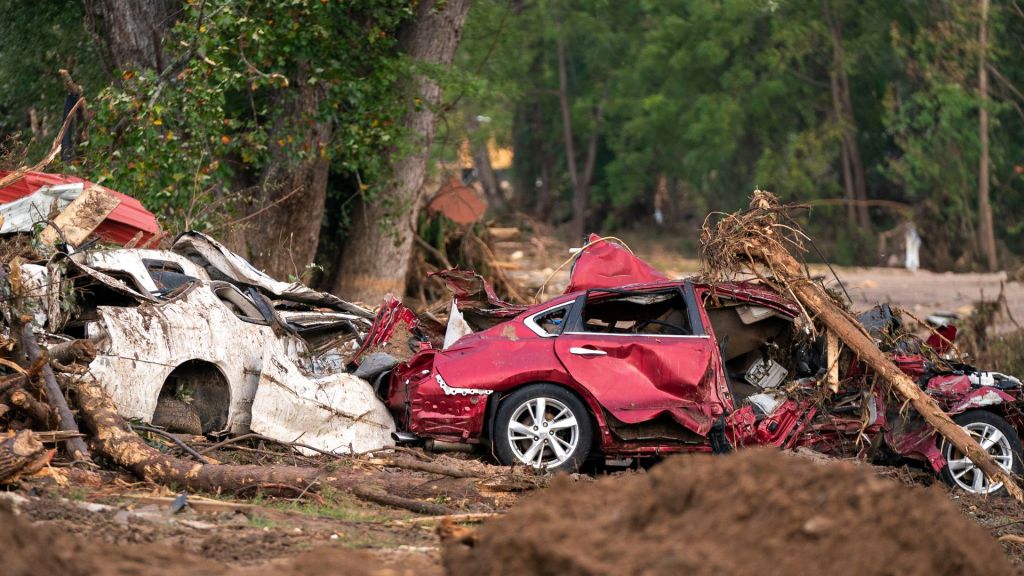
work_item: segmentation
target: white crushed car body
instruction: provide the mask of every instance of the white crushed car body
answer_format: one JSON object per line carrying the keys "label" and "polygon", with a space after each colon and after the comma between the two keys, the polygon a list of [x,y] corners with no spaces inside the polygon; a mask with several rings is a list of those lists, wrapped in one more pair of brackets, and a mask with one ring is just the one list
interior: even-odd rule
{"label": "white crushed car body", "polygon": [[[394,421],[367,381],[348,374],[344,368],[368,328],[373,314],[332,295],[273,280],[207,236],[189,232],[178,239],[172,251],[128,249],[83,251],[48,266],[26,266],[34,296],[39,298],[36,319],[47,317],[46,330],[59,338],[87,337],[96,344],[97,356],[88,367],[110,394],[122,416],[175,428],[176,413],[206,434],[255,432],[274,439],[341,454],[372,451],[393,445]],[[77,295],[76,309],[62,315],[49,304],[55,300],[53,291],[73,291]],[[200,432],[183,423],[180,431]]]}

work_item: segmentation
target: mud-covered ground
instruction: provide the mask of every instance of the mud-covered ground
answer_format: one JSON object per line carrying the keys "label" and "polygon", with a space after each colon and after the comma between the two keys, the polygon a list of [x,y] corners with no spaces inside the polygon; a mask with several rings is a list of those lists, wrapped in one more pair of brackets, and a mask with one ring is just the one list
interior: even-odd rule
{"label": "mud-covered ground", "polygon": [[[0,492],[0,515],[8,508],[19,511],[19,524],[0,536],[17,539],[17,547],[4,542],[4,574],[68,573],[68,566],[77,566],[90,576],[136,573],[154,574],[222,574],[228,572],[291,574],[306,573],[444,574],[443,544],[437,530],[442,520],[367,502],[344,492],[309,492],[292,498],[250,493],[241,498],[212,494],[188,495],[186,507],[175,513],[175,493],[166,488],[140,483],[126,473],[57,468]],[[478,477],[459,478],[389,467],[386,471],[416,488],[405,496],[441,503],[460,514],[455,527],[478,528],[481,522],[495,522],[547,491],[549,482],[561,490],[586,487],[600,480],[608,487],[649,473],[639,469],[575,476],[563,480],[509,481],[506,469],[490,464],[486,457],[459,454],[441,457],[445,463],[471,467]],[[836,270],[859,310],[881,300],[899,305],[922,317],[935,312],[969,313],[969,306],[983,295],[991,300],[1004,289],[1014,317],[1024,321],[1024,287],[1000,274],[938,274],[925,271],[914,273],[896,269],[860,268]],[[1019,573],[1024,574],[1024,544],[995,541],[1001,535],[1024,535],[1024,507],[1005,497],[977,497],[950,491],[925,469],[866,467],[870,473],[940,495],[992,537],[993,549],[1002,551]],[[565,246],[549,240],[509,240],[496,251],[510,275],[532,294],[548,279],[546,294],[559,293],[567,280],[566,270],[554,271],[568,256]],[[638,253],[674,277],[696,272],[698,263],[657,249],[634,246]],[[264,447],[243,445],[212,454],[218,460],[251,463],[288,463],[291,458],[258,452]],[[382,466],[362,459],[303,459],[295,463],[340,466]],[[936,525],[916,529],[915,537],[927,542],[956,527]],[[42,564],[47,557],[65,564]],[[421,458],[435,460],[440,457],[422,454]],[[742,498],[756,499],[756,490]],[[12,553],[22,561],[12,563]]]}
{"label": "mud-covered ground", "polygon": [[[128,574],[145,565],[147,574],[220,574],[244,568],[250,573],[301,573],[311,566],[340,573],[397,574],[444,574],[443,544],[437,530],[441,519],[368,503],[343,492],[308,493],[294,499],[257,494],[244,498],[230,498],[212,494],[187,496],[185,508],[175,513],[175,493],[165,488],[139,483],[125,473],[58,470],[26,480],[0,496],[0,511],[14,508],[22,519],[44,530],[36,539],[47,541],[46,549],[64,548],[73,563],[109,566],[106,572],[89,568],[89,576]],[[455,478],[393,468],[387,472],[416,480],[425,495],[463,515],[455,524],[472,529],[500,518],[554,487],[561,491],[585,489],[600,480],[606,494],[613,494],[615,484],[652,473],[644,470],[625,470],[519,484],[500,481],[506,470],[475,458],[458,462],[482,473],[478,478]],[[1024,535],[1024,508],[1005,497],[975,497],[950,491],[925,470],[907,467],[886,468],[856,465],[868,474],[894,480],[893,489],[901,489],[901,484],[938,495],[992,536],[993,551],[1001,549],[1019,573],[1024,573],[1024,545],[994,540],[1004,534]],[[749,477],[743,495],[729,500],[761,501],[756,483],[765,482],[764,493],[778,500],[781,488],[771,488],[773,475],[783,477],[783,466],[769,466],[757,476],[748,461],[740,472]],[[908,525],[918,539],[957,530],[957,526],[929,525],[926,531]],[[362,465],[347,458],[333,465]],[[120,562],[103,564],[100,559],[114,557]],[[859,476],[848,484],[858,487],[864,480]],[[601,499],[600,510],[612,500]],[[768,529],[762,520],[758,530]],[[713,506],[702,513],[713,514]],[[453,462],[447,455],[440,461]]]}

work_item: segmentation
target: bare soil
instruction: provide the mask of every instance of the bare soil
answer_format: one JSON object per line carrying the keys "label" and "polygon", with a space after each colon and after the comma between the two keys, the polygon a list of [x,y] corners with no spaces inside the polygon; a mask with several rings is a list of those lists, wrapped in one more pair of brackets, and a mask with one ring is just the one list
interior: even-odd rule
{"label": "bare soil", "polygon": [[447,545],[445,562],[451,574],[753,574],[1011,574],[1013,570],[997,543],[987,532],[964,517],[939,489],[909,488],[873,475],[867,468],[846,462],[817,463],[768,449],[751,449],[725,457],[698,455],[670,458],[647,474],[604,479],[582,488],[565,479],[523,502],[506,516],[483,525],[475,535]]}

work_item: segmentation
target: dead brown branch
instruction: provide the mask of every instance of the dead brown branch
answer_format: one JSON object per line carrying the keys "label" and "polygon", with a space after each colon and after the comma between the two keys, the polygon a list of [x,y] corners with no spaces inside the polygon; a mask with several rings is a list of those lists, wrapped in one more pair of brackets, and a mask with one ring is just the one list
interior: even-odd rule
{"label": "dead brown branch", "polygon": [[1010,474],[996,464],[989,454],[962,428],[954,422],[912,379],[902,372],[863,330],[860,324],[822,288],[810,280],[797,257],[805,253],[804,244],[807,238],[797,227],[789,215],[797,206],[783,206],[773,194],[758,190],[753,193],[749,210],[723,216],[713,227],[706,222],[701,235],[703,275],[713,281],[731,278],[742,272],[752,273],[781,293],[793,293],[800,305],[813,314],[815,319],[833,332],[921,415],[938,433],[961,451],[993,481],[1003,483],[1008,493],[1019,501],[1024,502],[1024,493]]}

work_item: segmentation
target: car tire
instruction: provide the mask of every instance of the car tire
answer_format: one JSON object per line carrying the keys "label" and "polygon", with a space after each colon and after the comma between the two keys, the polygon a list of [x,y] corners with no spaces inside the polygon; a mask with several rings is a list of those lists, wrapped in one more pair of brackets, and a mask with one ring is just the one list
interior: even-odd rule
{"label": "car tire", "polygon": [[[583,464],[591,450],[594,426],[587,408],[577,396],[565,388],[551,384],[535,384],[517,390],[501,400],[496,414],[493,439],[494,452],[500,462],[506,465],[523,464],[550,471],[576,471]],[[541,418],[536,417],[537,412],[541,413]]]}
{"label": "car tire", "polygon": [[[1005,419],[995,413],[984,410],[972,410],[956,416],[952,420],[962,427],[990,453],[999,465],[1014,474],[1021,474],[1024,469],[1022,457],[1024,453],[1018,433]],[[940,443],[940,450],[947,463],[940,473],[942,480],[951,486],[975,494],[987,494],[1006,495],[1006,489],[1000,484],[993,486],[979,469],[952,445],[943,439]]]}

